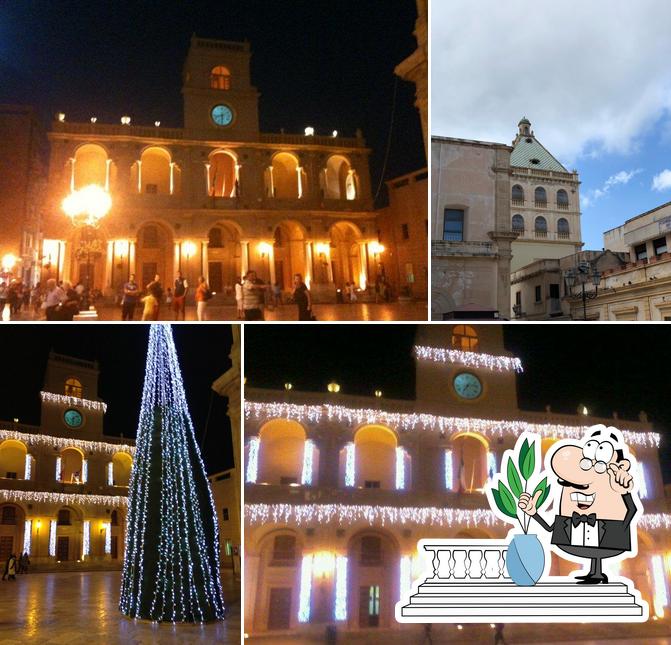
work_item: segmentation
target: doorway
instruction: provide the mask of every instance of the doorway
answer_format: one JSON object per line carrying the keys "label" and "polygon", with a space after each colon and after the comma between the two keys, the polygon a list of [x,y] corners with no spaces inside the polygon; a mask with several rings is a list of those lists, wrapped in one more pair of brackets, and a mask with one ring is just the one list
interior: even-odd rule
{"label": "doorway", "polygon": [[59,536],[57,539],[56,557],[58,561],[67,561],[69,558],[69,536]]}
{"label": "doorway", "polygon": [[379,627],[380,607],[380,588],[378,585],[360,587],[359,625],[362,628],[375,627]]}
{"label": "doorway", "polygon": [[291,588],[271,588],[270,593],[269,608],[268,629],[290,629],[291,605]]}
{"label": "doorway", "polygon": [[140,287],[143,291],[149,283],[153,281],[154,277],[157,273],[158,266],[156,262],[144,262],[142,265],[142,283]]}
{"label": "doorway", "polygon": [[208,262],[208,268],[209,282],[210,290],[217,293],[221,293],[223,290],[223,281],[222,262]]}

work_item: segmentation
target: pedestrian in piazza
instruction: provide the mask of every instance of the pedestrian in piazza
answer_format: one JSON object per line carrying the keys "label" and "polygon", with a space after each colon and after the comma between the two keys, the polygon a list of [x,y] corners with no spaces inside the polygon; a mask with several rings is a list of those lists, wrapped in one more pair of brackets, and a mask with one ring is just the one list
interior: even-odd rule
{"label": "pedestrian in piazza", "polygon": [[0,319],[7,303],[8,295],[8,288],[6,283],[3,280],[0,284]]}
{"label": "pedestrian in piazza", "polygon": [[189,286],[187,280],[183,278],[181,272],[177,271],[176,278],[174,284],[173,307],[175,315],[175,320],[180,320],[180,314],[182,320],[185,320],[185,307]]}
{"label": "pedestrian in piazza", "polygon": [[310,292],[304,282],[301,274],[294,274],[294,287],[293,298],[298,310],[298,321],[309,321],[314,319],[312,315],[312,305]]}
{"label": "pedestrian in piazza", "polygon": [[151,320],[158,321],[160,316],[160,304],[163,297],[163,288],[160,282],[160,278],[159,274],[156,274],[153,280],[147,285],[146,290],[155,300],[155,310],[154,308],[155,317],[145,319],[144,316],[147,312],[146,306],[143,315],[143,320]]}
{"label": "pedestrian in piazza", "polygon": [[199,276],[198,281],[198,285],[196,289],[195,300],[197,304],[197,320],[202,321],[206,320],[206,312],[207,302],[212,296],[209,286],[204,277],[205,276]]}
{"label": "pedestrian in piazza", "polygon": [[29,556],[25,551],[19,558],[19,573],[26,574],[28,573],[28,568],[30,564]]}
{"label": "pedestrian in piazza", "polygon": [[264,315],[263,310],[266,287],[264,283],[257,276],[255,271],[248,271],[243,282],[243,298],[244,320],[251,321],[264,320]]}
{"label": "pedestrian in piazza", "polygon": [[6,579],[12,580],[16,581],[16,571],[17,565],[16,556],[12,553],[8,558],[6,562],[4,572],[2,578],[3,582]]}
{"label": "pedestrian in piazza", "polygon": [[154,321],[158,320],[159,310],[159,302],[155,295],[153,290],[148,290],[146,295],[141,299],[144,306],[142,317],[142,321]]}
{"label": "pedestrian in piazza", "polygon": [[139,286],[135,280],[135,274],[130,274],[128,282],[125,283],[123,287],[122,308],[122,321],[133,321],[135,309],[139,300],[140,294]]}
{"label": "pedestrian in piazza", "polygon": [[50,278],[52,279],[47,280],[46,292],[46,296],[42,305],[45,310],[46,318],[49,321],[53,321],[58,319],[58,311],[62,302],[65,300],[65,293],[61,287],[57,285],[56,279]]}
{"label": "pedestrian in piazza", "polygon": [[237,317],[240,321],[244,319],[243,294],[243,285],[244,277],[240,277],[240,278],[236,280],[235,287],[234,286],[237,311]]}

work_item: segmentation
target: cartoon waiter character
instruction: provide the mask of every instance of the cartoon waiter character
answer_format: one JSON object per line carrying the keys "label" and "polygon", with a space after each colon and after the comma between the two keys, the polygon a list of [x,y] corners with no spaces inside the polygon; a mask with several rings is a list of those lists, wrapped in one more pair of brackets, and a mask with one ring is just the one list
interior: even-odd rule
{"label": "cartoon waiter character", "polygon": [[619,430],[611,427],[594,426],[579,446],[563,440],[546,457],[561,489],[559,512],[550,526],[537,512],[537,504],[541,491],[532,496],[526,492],[521,495],[518,505],[521,510],[534,519],[546,530],[552,532],[551,543],[569,555],[591,559],[589,574],[577,576],[580,584],[608,583],[608,577],[602,572],[602,561],[632,550],[632,529],[634,548],[636,544],[635,525],[631,524],[640,506],[634,488],[634,481],[630,472],[631,462],[624,457],[626,448]]}

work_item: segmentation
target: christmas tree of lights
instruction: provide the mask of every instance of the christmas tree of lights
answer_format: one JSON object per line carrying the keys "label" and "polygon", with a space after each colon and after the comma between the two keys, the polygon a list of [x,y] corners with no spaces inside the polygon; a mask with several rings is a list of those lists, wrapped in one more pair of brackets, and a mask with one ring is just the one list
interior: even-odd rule
{"label": "christmas tree of lights", "polygon": [[216,513],[188,409],[170,325],[152,324],[150,329],[144,386],[138,427],[136,455],[129,484],[126,548],[119,605],[122,613],[132,618],[177,622],[202,622],[224,618],[224,605],[219,575],[218,532]]}

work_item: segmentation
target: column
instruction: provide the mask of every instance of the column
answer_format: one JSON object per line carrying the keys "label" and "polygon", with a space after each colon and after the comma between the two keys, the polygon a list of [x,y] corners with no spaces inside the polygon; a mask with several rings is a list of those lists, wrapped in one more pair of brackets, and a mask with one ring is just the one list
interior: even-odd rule
{"label": "column", "polygon": [[109,192],[110,184],[110,168],[112,161],[110,158],[106,159],[106,170],[105,187],[105,191]]}
{"label": "column", "polygon": [[272,244],[270,244],[270,250],[268,254],[270,281],[271,285],[275,284],[276,280],[276,270],[274,260],[274,248]]}
{"label": "column", "polygon": [[112,284],[113,267],[114,257],[114,241],[107,241],[107,250],[105,268],[105,272],[103,286],[102,284],[103,289],[110,287]]}
{"label": "column", "polygon": [[302,180],[302,167],[298,165],[296,169],[297,173],[298,199],[302,198],[303,193]]}
{"label": "column", "polygon": [[174,195],[174,168],[175,164],[174,162],[170,162],[170,195]]}
{"label": "column", "polygon": [[241,274],[244,276],[249,269],[249,241],[240,241],[241,249]]}
{"label": "column", "polygon": [[363,291],[367,288],[369,279],[368,272],[368,266],[366,254],[365,243],[359,243],[360,258],[361,264],[362,277],[360,281],[360,287]]}
{"label": "column", "polygon": [[136,241],[129,241],[128,269],[128,274],[134,273],[136,272],[136,268],[135,264],[136,260]]}
{"label": "column", "polygon": [[209,163],[205,163],[206,175],[206,195],[208,195],[209,197],[210,191],[210,170],[211,164]]}
{"label": "column", "polygon": [[240,186],[240,172],[241,164],[237,163],[235,165],[235,183],[236,181],[235,189],[233,193],[233,196],[238,197],[241,191]]}
{"label": "column", "polygon": [[312,281],[313,271],[313,265],[312,246],[310,241],[304,243],[305,251],[304,249],[305,263],[305,284],[309,289]]}
{"label": "column", "polygon": [[327,267],[328,283],[334,283],[333,269],[330,256],[331,252],[330,244],[326,244],[325,259],[327,263]]}
{"label": "column", "polygon": [[201,241],[201,275],[203,275],[209,286],[209,275],[208,252],[208,247],[209,241]]}
{"label": "column", "polygon": [[137,191],[139,195],[142,191],[142,187],[141,170],[142,166],[140,165],[142,164],[141,160],[137,160],[138,172],[137,171],[138,178]]}
{"label": "column", "polygon": [[75,188],[75,167],[76,159],[74,158],[70,158],[71,168],[70,188],[70,192],[74,192]]}
{"label": "column", "polygon": [[181,252],[181,242],[174,242],[174,252],[173,275],[173,279],[177,272],[180,271]]}
{"label": "column", "polygon": [[274,184],[273,167],[271,164],[268,168],[270,181],[270,196],[273,197],[275,196]]}

